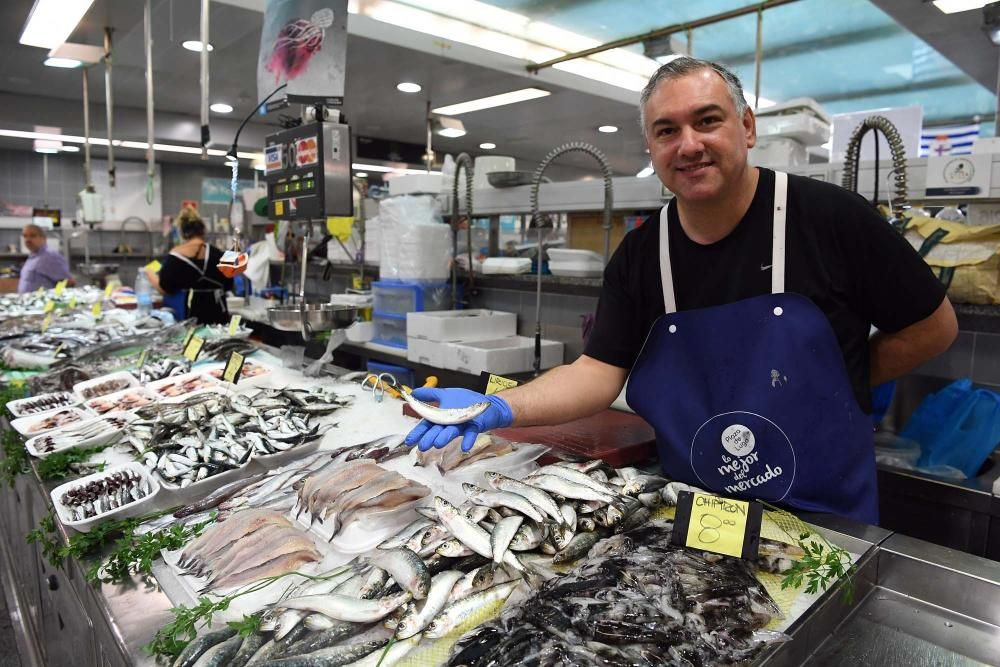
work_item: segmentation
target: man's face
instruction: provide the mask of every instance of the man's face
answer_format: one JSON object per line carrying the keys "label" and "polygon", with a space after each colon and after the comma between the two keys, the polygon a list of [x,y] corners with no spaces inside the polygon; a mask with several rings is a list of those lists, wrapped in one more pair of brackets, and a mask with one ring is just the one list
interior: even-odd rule
{"label": "man's face", "polygon": [[740,118],[724,81],[714,70],[706,68],[678,78],[662,82],[646,102],[644,130],[652,164],[662,183],[681,200],[702,201],[717,197],[736,183],[746,166],[748,149],[754,145],[756,140],[754,116],[749,110]]}
{"label": "man's face", "polygon": [[34,229],[27,228],[23,231],[22,236],[25,245],[28,249],[30,253],[38,252],[46,243],[46,239],[41,233]]}

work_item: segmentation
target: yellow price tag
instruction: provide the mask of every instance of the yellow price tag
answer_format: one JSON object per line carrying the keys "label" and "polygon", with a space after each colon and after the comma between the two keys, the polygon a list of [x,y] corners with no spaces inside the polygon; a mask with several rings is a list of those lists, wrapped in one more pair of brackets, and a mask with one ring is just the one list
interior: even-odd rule
{"label": "yellow price tag", "polygon": [[100,301],[93,303],[91,311],[93,316],[97,318],[101,316],[102,309],[102,305]]}
{"label": "yellow price tag", "polygon": [[60,343],[57,347],[54,352],[54,356],[58,356],[58,355],[62,350],[64,346],[64,343]]}
{"label": "yellow price tag", "polygon": [[137,368],[141,369],[145,364],[148,353],[148,348],[143,349],[139,356]]}
{"label": "yellow price tag", "polygon": [[36,295],[38,296],[42,296],[44,293],[44,289],[43,287],[39,287],[36,291]]}
{"label": "yellow price tag", "polygon": [[46,301],[44,308],[44,313],[49,314],[55,309],[55,302],[50,299]]}
{"label": "yellow price tag", "polygon": [[731,499],[704,493],[682,493],[678,500],[675,526],[680,528],[672,538],[673,542],[692,548],[735,557],[750,558],[756,557],[759,540],[763,509],[761,503]]}
{"label": "yellow price tag", "polygon": [[241,316],[237,314],[238,315],[232,315],[228,328],[228,335],[232,336],[236,334],[240,326],[241,320]]}
{"label": "yellow price tag", "polygon": [[111,297],[112,292],[114,288],[114,284],[112,283],[108,283],[105,288],[104,293],[104,298],[107,299]]}
{"label": "yellow price tag", "polygon": [[159,273],[163,265],[158,260],[154,260],[144,266],[144,269],[152,271],[154,273]]}
{"label": "yellow price tag", "polygon": [[56,284],[54,289],[56,297],[61,296],[65,289],[68,281],[65,279],[60,281]]}
{"label": "yellow price tag", "polygon": [[245,360],[245,356],[235,351],[230,354],[222,376],[225,381],[235,385],[240,377]]}
{"label": "yellow price tag", "polygon": [[51,325],[52,318],[52,314],[50,313],[45,316],[45,317],[41,326],[41,330],[44,334]]}
{"label": "yellow price tag", "polygon": [[72,296],[69,301],[69,305],[68,303],[69,308],[76,308],[77,304],[77,298],[76,296]]}
{"label": "yellow price tag", "polygon": [[191,362],[194,363],[197,359],[205,342],[204,339],[198,336],[192,336],[184,347],[183,356]]}
{"label": "yellow price tag", "polygon": [[186,308],[189,312],[190,311],[193,299],[194,290],[189,289],[188,292],[188,297],[186,303]]}
{"label": "yellow price tag", "polygon": [[497,375],[484,373],[483,376],[487,376],[484,393],[488,395],[495,394],[503,390],[518,386],[518,382],[514,380]]}
{"label": "yellow price tag", "polygon": [[182,349],[187,347],[187,346],[193,337],[195,333],[196,328],[190,328],[187,333],[182,343]]}
{"label": "yellow price tag", "polygon": [[353,231],[354,217],[328,217],[326,220],[326,228],[329,234],[343,242],[350,238]]}

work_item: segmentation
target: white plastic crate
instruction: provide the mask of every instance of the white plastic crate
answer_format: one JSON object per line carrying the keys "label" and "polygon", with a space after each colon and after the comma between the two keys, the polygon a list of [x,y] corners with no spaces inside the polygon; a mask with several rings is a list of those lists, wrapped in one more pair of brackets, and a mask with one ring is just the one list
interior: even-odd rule
{"label": "white plastic crate", "polygon": [[420,338],[428,340],[449,342],[487,340],[515,336],[517,332],[517,319],[514,313],[481,309],[471,309],[429,312],[407,313],[406,335],[411,338]]}
{"label": "white plastic crate", "polygon": [[[446,349],[444,368],[475,374],[486,371],[497,374],[509,374],[533,371],[534,351],[534,339],[529,337],[513,336],[507,338],[469,342],[449,343]],[[550,369],[563,363],[564,343],[542,339],[541,344],[541,369]]]}
{"label": "white plastic crate", "polygon": [[448,343],[417,338],[407,337],[407,359],[410,361],[424,364],[438,368],[444,368],[445,361]]}

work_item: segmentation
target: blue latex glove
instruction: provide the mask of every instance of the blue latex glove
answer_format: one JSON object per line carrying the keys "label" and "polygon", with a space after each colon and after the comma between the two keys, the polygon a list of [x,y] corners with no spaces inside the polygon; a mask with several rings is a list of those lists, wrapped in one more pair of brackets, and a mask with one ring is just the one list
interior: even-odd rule
{"label": "blue latex glove", "polygon": [[451,388],[445,389],[425,387],[413,390],[412,395],[419,400],[426,402],[437,402],[442,409],[461,409],[484,401],[492,404],[483,413],[471,420],[460,424],[443,426],[423,420],[407,435],[405,442],[410,445],[418,443],[420,451],[426,451],[432,447],[442,448],[457,437],[462,436],[462,450],[467,452],[471,450],[478,435],[482,432],[510,426],[513,422],[513,416],[510,406],[503,399],[496,395],[484,395],[480,393],[460,388]]}

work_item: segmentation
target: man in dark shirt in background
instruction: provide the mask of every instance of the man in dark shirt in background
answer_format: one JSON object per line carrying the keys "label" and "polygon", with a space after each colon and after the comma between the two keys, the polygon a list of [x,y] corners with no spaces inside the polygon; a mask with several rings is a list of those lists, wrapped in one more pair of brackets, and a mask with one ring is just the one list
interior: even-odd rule
{"label": "man in dark shirt in background", "polygon": [[[918,255],[862,198],[833,185],[750,166],[746,158],[756,141],[755,119],[736,76],[716,63],[681,57],[657,70],[640,97],[641,124],[656,174],[675,198],[659,214],[625,237],[606,268],[594,329],[582,357],[525,385],[488,397],[461,389],[417,389],[413,396],[453,408],[487,400],[491,405],[482,415],[455,427],[420,423],[407,439],[423,448],[443,446],[460,434],[467,449],[478,432],[499,427],[565,423],[607,409],[628,380],[628,404],[655,428],[661,464],[667,476],[726,495],[762,499],[810,511],[828,512],[875,524],[878,519],[869,387],[900,376],[947,349],[957,334],[957,323],[944,289]],[[868,338],[873,324],[880,332]]]}

